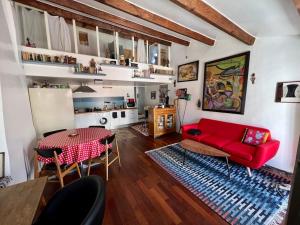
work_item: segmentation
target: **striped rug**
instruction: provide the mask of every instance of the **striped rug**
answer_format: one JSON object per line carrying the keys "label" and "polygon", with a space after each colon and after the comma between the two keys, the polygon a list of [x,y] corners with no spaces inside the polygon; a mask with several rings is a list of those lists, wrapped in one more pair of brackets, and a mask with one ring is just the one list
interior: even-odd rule
{"label": "striped rug", "polygon": [[253,225],[259,224],[274,225],[281,224],[286,213],[289,192],[277,187],[281,184],[287,184],[291,181],[286,177],[281,176],[270,171],[270,169],[264,168],[258,170],[254,170],[252,177],[248,176],[245,167],[236,164],[230,163],[231,175],[231,179],[229,179],[226,163],[223,159],[203,155],[187,151],[185,163],[183,165],[184,149],[178,144],[173,144],[159,149],[155,149],[145,153],[170,174],[230,224]]}

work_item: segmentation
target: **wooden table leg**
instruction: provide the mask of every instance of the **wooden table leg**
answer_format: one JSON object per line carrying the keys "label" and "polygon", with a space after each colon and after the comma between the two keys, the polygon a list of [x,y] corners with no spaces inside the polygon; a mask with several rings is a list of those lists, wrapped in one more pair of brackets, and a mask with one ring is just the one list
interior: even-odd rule
{"label": "wooden table leg", "polygon": [[226,159],[227,166],[229,178],[231,179],[230,169],[229,164],[228,157],[225,157]]}

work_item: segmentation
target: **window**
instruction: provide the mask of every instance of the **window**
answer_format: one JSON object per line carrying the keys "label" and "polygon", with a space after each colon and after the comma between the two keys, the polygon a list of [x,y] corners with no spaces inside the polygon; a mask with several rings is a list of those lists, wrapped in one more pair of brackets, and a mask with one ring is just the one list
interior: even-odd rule
{"label": "window", "polygon": [[133,46],[131,37],[126,36],[121,33],[119,33],[119,57],[124,56],[124,59],[132,59],[133,55],[132,49],[133,51]]}
{"label": "window", "polygon": [[47,38],[45,24],[44,13],[36,10],[20,6],[17,6],[17,13],[19,28],[19,39],[21,42],[21,44],[30,47],[43,48],[47,48]]}
{"label": "window", "polygon": [[115,43],[115,39],[114,32],[112,31],[103,30],[99,30],[99,40],[100,52],[100,56],[105,58],[116,59]]}
{"label": "window", "polygon": [[91,27],[88,28],[90,29],[85,28],[80,24],[76,23],[77,41],[78,49],[78,53],[80,54],[84,54],[89,55],[98,56],[97,46],[96,27],[95,28]]}
{"label": "window", "polygon": [[169,67],[169,50],[168,46],[164,45],[161,44],[160,47],[160,65],[162,66]]}
{"label": "window", "polygon": [[158,45],[156,44],[151,44],[153,45],[149,45],[149,55],[148,62],[149,64],[158,65]]}

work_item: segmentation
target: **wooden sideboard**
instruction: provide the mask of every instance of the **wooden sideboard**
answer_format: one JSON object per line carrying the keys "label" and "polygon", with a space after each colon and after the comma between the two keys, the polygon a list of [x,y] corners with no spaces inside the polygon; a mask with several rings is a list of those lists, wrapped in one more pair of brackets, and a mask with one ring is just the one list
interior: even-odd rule
{"label": "wooden sideboard", "polygon": [[168,133],[176,132],[176,109],[175,107],[171,107],[169,108],[149,108],[149,114],[148,118],[149,126],[149,134],[155,138]]}

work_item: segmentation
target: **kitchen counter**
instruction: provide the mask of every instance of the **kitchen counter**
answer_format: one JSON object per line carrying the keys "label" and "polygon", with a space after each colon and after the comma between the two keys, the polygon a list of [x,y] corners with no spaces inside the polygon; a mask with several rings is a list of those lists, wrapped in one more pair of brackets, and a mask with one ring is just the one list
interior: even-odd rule
{"label": "kitchen counter", "polygon": [[136,108],[132,108],[118,109],[111,109],[98,111],[88,112],[78,112],[76,113],[75,111],[75,115],[84,114],[98,113],[102,113],[116,111],[132,110],[136,110],[138,108],[134,107]]}

